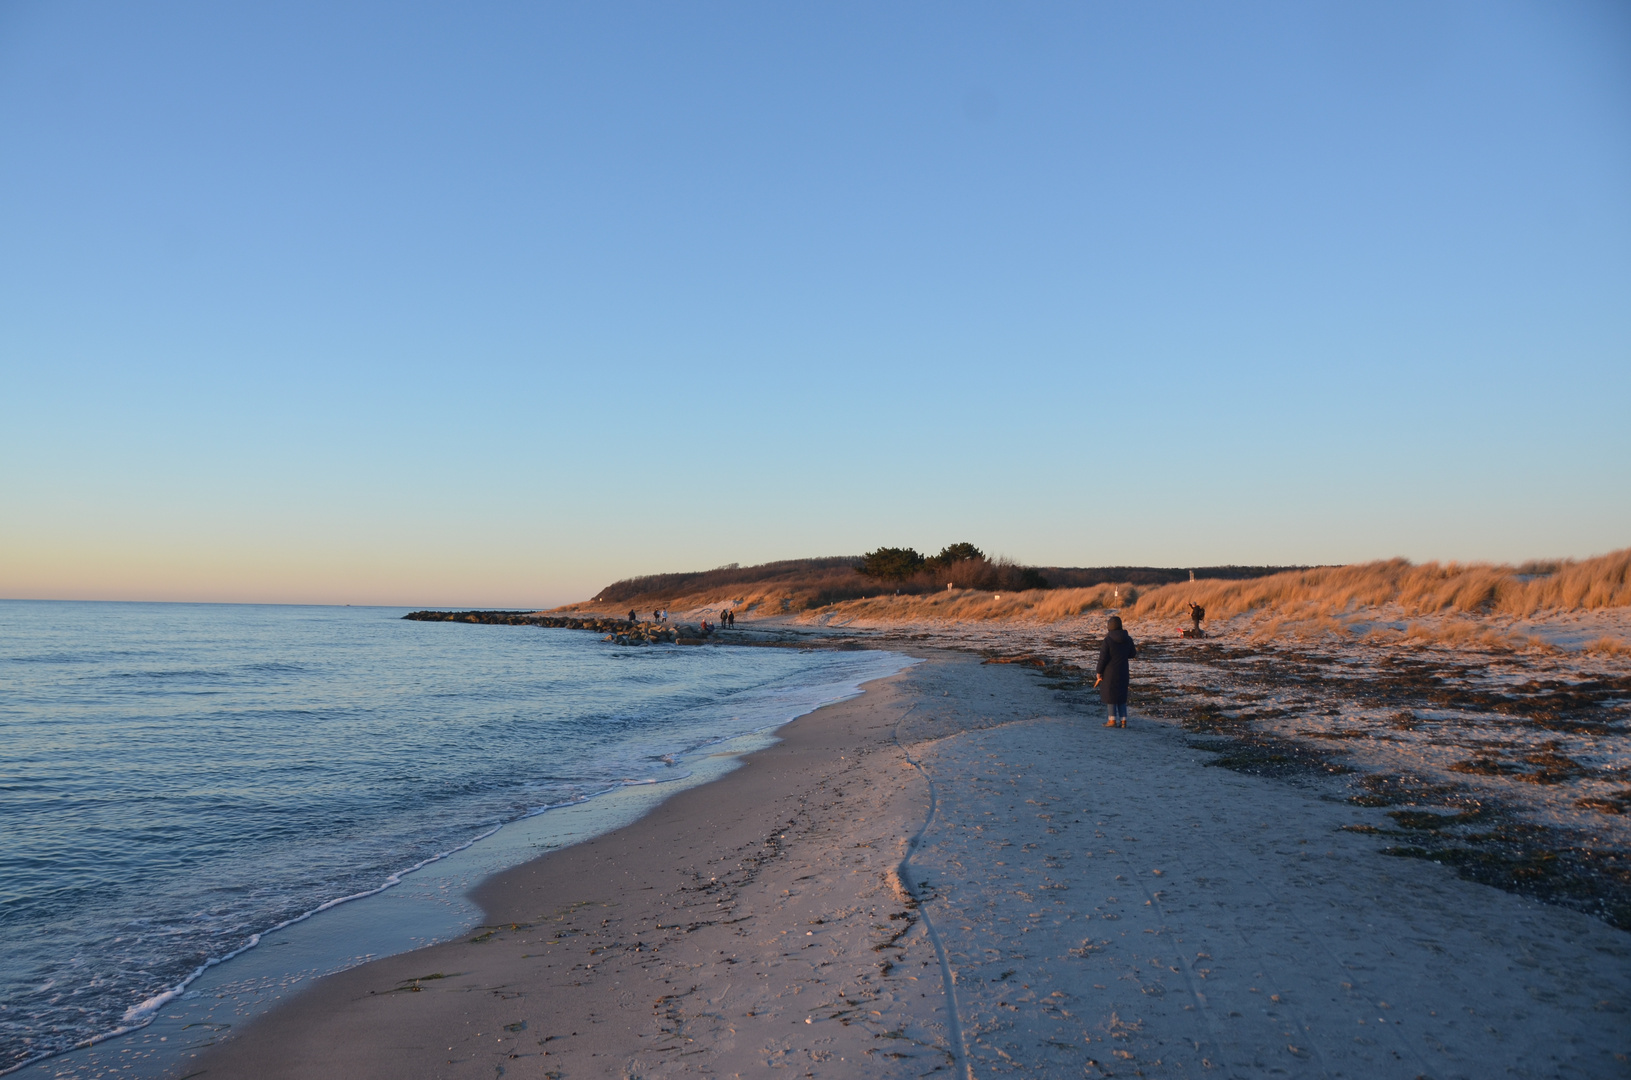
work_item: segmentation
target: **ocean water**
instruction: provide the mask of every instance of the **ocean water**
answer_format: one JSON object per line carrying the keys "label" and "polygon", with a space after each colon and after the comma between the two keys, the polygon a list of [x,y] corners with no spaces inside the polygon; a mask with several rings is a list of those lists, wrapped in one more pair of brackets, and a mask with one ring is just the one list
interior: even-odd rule
{"label": "ocean water", "polygon": [[[525,830],[576,815],[580,835],[601,826],[582,812],[636,789],[658,793],[696,776],[719,752],[906,666],[898,654],[757,648],[616,647],[582,631],[402,621],[403,610],[368,608],[0,601],[0,1072],[150,1023],[194,995],[197,976],[245,964],[325,907],[337,912],[414,891],[396,887],[458,862],[467,878],[534,855]],[[302,961],[325,971],[365,957],[337,956]],[[305,949],[334,949],[334,931]]]}

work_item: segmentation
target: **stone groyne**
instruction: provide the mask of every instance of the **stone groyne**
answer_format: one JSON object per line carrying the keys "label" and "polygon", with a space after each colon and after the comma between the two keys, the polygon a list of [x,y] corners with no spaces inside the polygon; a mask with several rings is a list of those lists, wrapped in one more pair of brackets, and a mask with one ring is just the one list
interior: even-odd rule
{"label": "stone groyne", "polygon": [[635,622],[615,618],[542,615],[511,611],[436,611],[425,610],[408,613],[403,619],[417,621],[445,621],[482,624],[525,625],[593,631],[606,635],[604,640],[624,645],[643,645],[663,643],[688,644],[701,644],[706,636],[699,627],[682,624]]}

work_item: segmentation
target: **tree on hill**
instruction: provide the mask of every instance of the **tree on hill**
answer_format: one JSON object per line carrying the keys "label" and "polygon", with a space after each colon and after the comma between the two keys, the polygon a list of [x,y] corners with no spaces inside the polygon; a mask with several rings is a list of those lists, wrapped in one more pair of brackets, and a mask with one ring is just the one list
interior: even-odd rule
{"label": "tree on hill", "polygon": [[880,548],[865,555],[856,572],[878,581],[889,581],[901,592],[916,593],[944,588],[948,586],[992,590],[1014,590],[1046,588],[1048,583],[1035,569],[1019,566],[1006,559],[991,559],[980,549],[969,542],[949,544],[937,555],[927,559],[912,548]]}
{"label": "tree on hill", "polygon": [[926,569],[935,570],[949,568],[961,562],[976,560],[985,560],[986,555],[972,543],[962,542],[946,546],[938,555],[925,560]]}
{"label": "tree on hill", "polygon": [[903,580],[915,574],[924,567],[926,559],[914,549],[881,547],[874,551],[866,553],[861,564],[856,570],[863,575],[884,580]]}

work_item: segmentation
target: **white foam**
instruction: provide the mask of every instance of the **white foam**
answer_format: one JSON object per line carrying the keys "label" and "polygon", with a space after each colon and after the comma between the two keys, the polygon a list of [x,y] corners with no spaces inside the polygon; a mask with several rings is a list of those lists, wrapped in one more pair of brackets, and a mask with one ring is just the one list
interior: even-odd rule
{"label": "white foam", "polygon": [[163,1005],[180,996],[188,986],[211,968],[256,947],[265,935],[294,925],[340,905],[378,894],[401,883],[405,876],[457,853],[492,835],[502,828],[501,824],[477,835],[466,842],[422,860],[404,869],[392,873],[378,887],[331,899],[307,911],[283,921],[263,931],[252,934],[243,945],[221,956],[209,958],[176,985],[128,1009],[122,1017],[122,1026],[116,1030],[83,1042],[78,1046],[88,1046],[117,1034],[122,1034],[148,1024]]}

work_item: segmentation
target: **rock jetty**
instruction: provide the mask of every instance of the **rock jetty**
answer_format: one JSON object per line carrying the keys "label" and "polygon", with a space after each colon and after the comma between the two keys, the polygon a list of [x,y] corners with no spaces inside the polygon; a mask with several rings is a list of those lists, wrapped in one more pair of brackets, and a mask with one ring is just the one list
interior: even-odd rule
{"label": "rock jetty", "polygon": [[702,644],[706,636],[699,627],[683,624],[667,624],[640,622],[611,618],[539,615],[512,611],[470,611],[454,612],[425,610],[408,613],[403,619],[417,621],[443,621],[507,625],[525,625],[593,631],[605,634],[603,640],[633,646],[667,643],[690,645]]}

